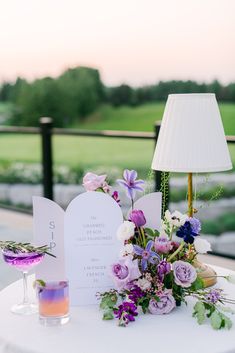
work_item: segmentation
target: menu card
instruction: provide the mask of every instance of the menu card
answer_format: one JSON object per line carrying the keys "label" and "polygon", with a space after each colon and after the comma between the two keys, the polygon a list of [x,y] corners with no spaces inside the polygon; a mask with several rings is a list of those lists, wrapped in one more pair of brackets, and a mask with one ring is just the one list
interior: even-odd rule
{"label": "menu card", "polygon": [[70,300],[72,305],[77,305],[98,304],[96,293],[108,290],[114,286],[110,275],[110,268],[112,263],[117,259],[121,246],[121,242],[117,240],[116,233],[119,226],[123,221],[122,213],[119,205],[108,195],[101,192],[86,192],[76,197],[69,205],[65,214],[65,225],[64,229],[65,235],[65,252],[66,274],[70,284]]}
{"label": "menu card", "polygon": [[37,279],[41,279],[45,281],[51,281],[64,280],[66,277],[65,271],[64,250],[64,210],[58,205],[54,202],[48,199],[43,197],[35,196],[33,199],[33,212],[34,234],[34,241],[38,246],[45,245],[49,245],[49,252],[56,256],[56,258],[46,255],[41,263],[35,269]]}

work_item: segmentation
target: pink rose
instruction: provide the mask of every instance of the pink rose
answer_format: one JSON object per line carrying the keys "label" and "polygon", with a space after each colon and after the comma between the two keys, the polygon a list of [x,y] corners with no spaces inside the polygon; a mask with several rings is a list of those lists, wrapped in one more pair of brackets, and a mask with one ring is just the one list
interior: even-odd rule
{"label": "pink rose", "polygon": [[95,191],[100,188],[101,188],[105,191],[103,192],[107,192],[109,191],[109,187],[106,181],[105,180],[107,176],[108,175],[102,175],[100,176],[90,172],[89,172],[84,176],[83,181],[83,185],[87,192],[88,191]]}

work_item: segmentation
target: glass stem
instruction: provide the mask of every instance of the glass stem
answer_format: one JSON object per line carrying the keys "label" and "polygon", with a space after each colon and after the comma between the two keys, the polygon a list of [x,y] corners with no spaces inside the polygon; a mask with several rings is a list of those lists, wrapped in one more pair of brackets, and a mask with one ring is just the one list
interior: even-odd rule
{"label": "glass stem", "polygon": [[28,304],[29,302],[28,291],[27,276],[28,272],[23,271],[25,272],[22,273],[23,277],[23,304]]}

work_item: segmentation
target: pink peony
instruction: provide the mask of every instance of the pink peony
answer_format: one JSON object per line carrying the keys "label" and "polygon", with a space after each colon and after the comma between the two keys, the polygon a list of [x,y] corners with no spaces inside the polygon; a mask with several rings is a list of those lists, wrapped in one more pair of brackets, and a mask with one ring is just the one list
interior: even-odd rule
{"label": "pink peony", "polygon": [[162,235],[163,236],[160,236],[155,239],[155,243],[154,246],[157,253],[162,254],[166,254],[172,249],[172,245],[171,243],[166,236]]}
{"label": "pink peony", "polygon": [[95,191],[100,188],[101,188],[105,191],[103,192],[108,192],[109,190],[109,186],[105,180],[107,176],[108,175],[100,175],[100,176],[90,172],[89,172],[84,176],[83,181],[83,185],[87,192],[88,191]]}

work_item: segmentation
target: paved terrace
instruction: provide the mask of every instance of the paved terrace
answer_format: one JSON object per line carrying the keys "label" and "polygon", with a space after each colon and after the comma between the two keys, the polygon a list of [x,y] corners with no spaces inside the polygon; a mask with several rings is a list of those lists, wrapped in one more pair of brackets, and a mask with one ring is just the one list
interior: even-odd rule
{"label": "paved terrace", "polygon": [[[32,216],[3,209],[0,209],[0,240],[12,240],[24,242],[33,240],[33,227]],[[4,263],[0,256],[0,290],[6,286],[19,278],[21,278],[20,274],[16,270],[12,269]],[[200,255],[200,260],[207,263],[229,268],[235,271],[235,260],[230,260],[210,255]]]}

